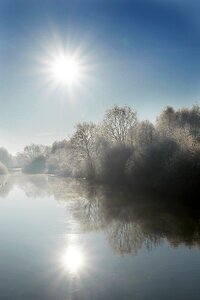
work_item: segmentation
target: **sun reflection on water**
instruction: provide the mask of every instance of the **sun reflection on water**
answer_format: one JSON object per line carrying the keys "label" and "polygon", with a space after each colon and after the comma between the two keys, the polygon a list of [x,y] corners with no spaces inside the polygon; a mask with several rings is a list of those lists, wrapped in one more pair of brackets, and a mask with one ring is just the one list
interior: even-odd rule
{"label": "sun reflection on water", "polygon": [[85,262],[84,256],[82,251],[78,248],[74,246],[70,246],[66,251],[63,256],[63,263],[66,269],[71,273],[78,273],[83,269]]}

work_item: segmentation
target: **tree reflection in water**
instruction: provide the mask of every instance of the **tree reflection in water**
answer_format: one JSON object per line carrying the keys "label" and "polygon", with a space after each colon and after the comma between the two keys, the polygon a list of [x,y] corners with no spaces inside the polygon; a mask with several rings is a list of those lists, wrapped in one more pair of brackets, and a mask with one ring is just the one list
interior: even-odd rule
{"label": "tree reflection in water", "polygon": [[139,249],[144,245],[148,250],[158,245],[166,239],[173,248],[183,244],[189,247],[195,246],[200,247],[200,219],[198,210],[189,208],[189,206],[176,203],[176,199],[166,200],[153,198],[142,195],[134,195],[124,188],[117,187],[113,188],[106,186],[93,184],[84,180],[68,179],[38,175],[30,176],[16,175],[6,178],[2,177],[1,180],[0,196],[6,196],[14,185],[18,185],[25,192],[28,197],[33,197],[52,196],[59,202],[65,203],[67,210],[72,214],[73,218],[83,231],[98,231],[103,230],[106,234],[109,242],[114,251],[120,254],[136,254]]}

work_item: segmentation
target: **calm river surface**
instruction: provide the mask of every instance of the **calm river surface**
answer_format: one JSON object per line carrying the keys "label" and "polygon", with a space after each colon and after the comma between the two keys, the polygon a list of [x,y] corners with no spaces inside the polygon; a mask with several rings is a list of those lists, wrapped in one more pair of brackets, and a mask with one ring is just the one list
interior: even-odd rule
{"label": "calm river surface", "polygon": [[95,186],[83,180],[62,179],[54,177],[41,175],[27,176],[17,174],[0,178],[0,299],[17,300],[61,300],[80,299],[109,300],[150,299],[154,300],[161,299],[200,299],[200,214],[181,207],[165,207],[158,202],[128,195],[127,191],[120,189],[116,190],[103,186]]}

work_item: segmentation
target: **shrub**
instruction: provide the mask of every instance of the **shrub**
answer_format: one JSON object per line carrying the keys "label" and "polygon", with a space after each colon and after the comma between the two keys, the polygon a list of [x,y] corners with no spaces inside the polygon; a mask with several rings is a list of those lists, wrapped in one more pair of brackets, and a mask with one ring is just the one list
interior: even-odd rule
{"label": "shrub", "polygon": [[8,170],[6,166],[1,162],[0,163],[0,175],[3,175],[8,174]]}

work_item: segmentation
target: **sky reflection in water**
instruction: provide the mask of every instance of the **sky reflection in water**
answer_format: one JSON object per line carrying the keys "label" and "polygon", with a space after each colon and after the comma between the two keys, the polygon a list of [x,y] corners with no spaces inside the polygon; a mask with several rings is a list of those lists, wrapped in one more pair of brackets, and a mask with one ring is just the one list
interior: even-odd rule
{"label": "sky reflection in water", "polygon": [[111,191],[108,187],[92,185],[84,181],[80,181],[42,176],[13,176],[1,178],[0,197],[0,299],[41,299],[45,300],[76,299],[162,299],[173,299],[199,299],[200,295],[199,281],[200,275],[200,239],[199,214],[183,207],[168,207],[129,195],[121,189]]}

